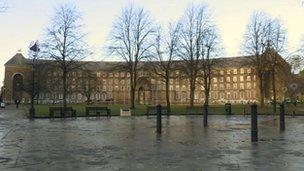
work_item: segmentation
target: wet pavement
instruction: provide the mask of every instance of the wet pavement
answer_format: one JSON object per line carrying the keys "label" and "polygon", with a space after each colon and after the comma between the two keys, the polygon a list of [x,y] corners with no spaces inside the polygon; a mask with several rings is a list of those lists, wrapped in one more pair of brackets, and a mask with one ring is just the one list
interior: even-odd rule
{"label": "wet pavement", "polygon": [[215,171],[230,170],[304,170],[304,117],[286,117],[286,132],[279,132],[279,121],[277,116],[259,116],[259,143],[250,143],[250,116],[209,116],[209,128],[202,127],[203,116],[174,116],[163,118],[163,131],[161,137],[155,134],[156,117],[125,117],[99,118],[82,118],[61,120],[57,119],[53,120],[45,119],[30,121],[23,116],[24,110],[16,110],[9,106],[6,110],[0,109],[0,170],[103,170],[208,170]]}

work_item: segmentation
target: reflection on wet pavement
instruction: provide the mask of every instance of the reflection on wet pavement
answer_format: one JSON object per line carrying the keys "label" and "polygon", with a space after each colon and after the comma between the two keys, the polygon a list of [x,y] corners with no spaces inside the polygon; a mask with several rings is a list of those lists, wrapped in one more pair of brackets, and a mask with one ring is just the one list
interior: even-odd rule
{"label": "reflection on wet pavement", "polygon": [[203,128],[203,116],[173,116],[163,118],[163,130],[162,135],[155,135],[155,118],[135,117],[92,118],[88,119],[83,118],[63,120],[59,119],[51,120],[45,119],[30,121],[20,115],[21,111],[5,109],[0,111],[0,170],[57,170],[135,170],[238,170],[304,170],[304,117],[286,118],[286,132],[279,132],[278,116],[259,116],[259,143],[250,143],[250,116],[210,116],[209,127]]}

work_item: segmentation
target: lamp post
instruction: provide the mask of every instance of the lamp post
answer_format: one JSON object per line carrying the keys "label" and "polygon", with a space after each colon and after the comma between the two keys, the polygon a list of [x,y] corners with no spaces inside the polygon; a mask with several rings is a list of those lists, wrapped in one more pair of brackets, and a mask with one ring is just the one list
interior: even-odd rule
{"label": "lamp post", "polygon": [[35,64],[38,57],[38,54],[40,50],[38,46],[38,41],[36,41],[34,45],[30,47],[30,51],[34,52],[33,53],[32,62],[32,77],[31,94],[31,107],[29,112],[30,114],[30,119],[34,119],[35,117],[34,99],[35,93]]}

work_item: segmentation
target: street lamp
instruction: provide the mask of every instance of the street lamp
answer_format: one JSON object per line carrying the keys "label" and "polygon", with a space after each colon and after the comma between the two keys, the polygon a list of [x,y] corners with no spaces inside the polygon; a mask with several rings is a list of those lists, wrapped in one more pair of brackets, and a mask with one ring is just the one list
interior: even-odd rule
{"label": "street lamp", "polygon": [[31,106],[29,114],[30,112],[30,119],[36,118],[35,117],[35,111],[34,104],[35,88],[35,64],[38,57],[38,54],[40,50],[38,46],[38,41],[36,41],[34,45],[30,47],[30,51],[34,52],[33,53],[32,58],[32,77],[31,94]]}

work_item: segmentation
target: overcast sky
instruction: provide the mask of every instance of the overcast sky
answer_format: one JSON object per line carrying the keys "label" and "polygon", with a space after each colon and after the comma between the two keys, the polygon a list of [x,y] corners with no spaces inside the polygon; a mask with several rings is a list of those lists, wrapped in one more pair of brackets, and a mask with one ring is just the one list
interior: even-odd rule
{"label": "overcast sky", "polygon": [[[105,60],[109,59],[102,49],[105,47],[107,38],[113,22],[120,13],[122,7],[131,2],[143,7],[150,12],[155,21],[166,26],[169,21],[178,20],[183,13],[186,7],[193,2],[196,3],[203,2],[196,0],[135,0],[131,1],[127,0],[5,0],[10,8],[4,13],[0,13],[0,80],[3,80],[4,70],[4,63],[9,60],[20,48],[25,56],[27,55],[27,48],[30,42],[37,39],[41,39],[44,31],[54,13],[54,8],[59,5],[65,3],[74,3],[82,13],[84,22],[88,33],[88,44],[93,47],[95,53],[89,60]],[[264,10],[273,17],[279,17],[287,29],[288,37],[288,50],[293,51],[299,46],[300,41],[304,34],[304,6],[301,0],[205,0],[204,2],[208,5],[216,25],[218,26],[225,50],[224,56],[235,56],[242,55],[240,48],[243,40],[243,36],[251,13],[256,10]]]}

